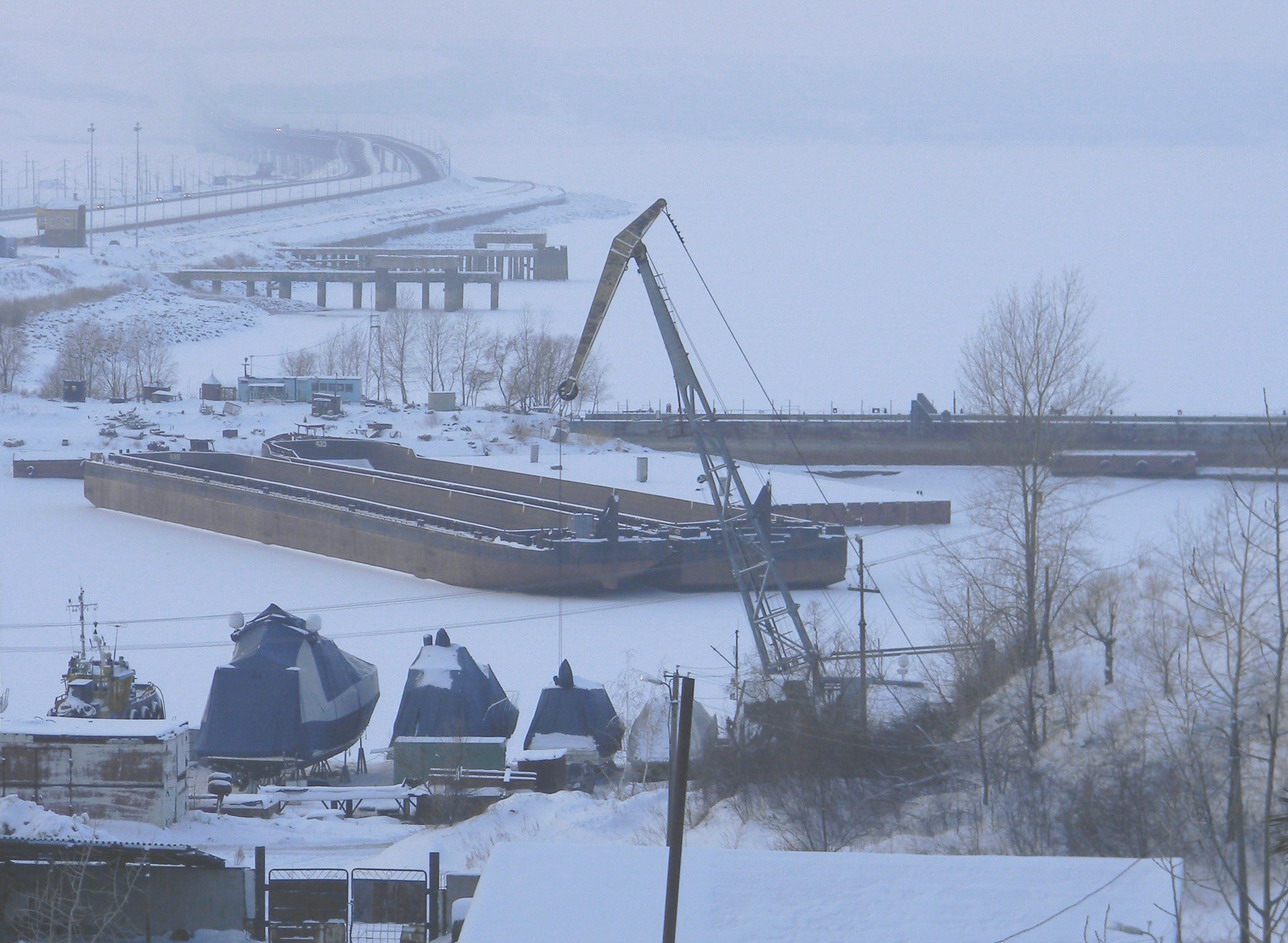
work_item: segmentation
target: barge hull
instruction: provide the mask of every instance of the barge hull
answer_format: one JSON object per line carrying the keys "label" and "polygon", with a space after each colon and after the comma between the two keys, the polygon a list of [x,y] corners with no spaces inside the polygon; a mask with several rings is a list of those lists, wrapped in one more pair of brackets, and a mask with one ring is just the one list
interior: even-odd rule
{"label": "barge hull", "polygon": [[335,503],[327,503],[320,492],[317,501],[285,496],[266,486],[238,485],[173,473],[163,463],[140,459],[128,464],[115,461],[86,463],[84,494],[91,503],[99,507],[394,570],[469,588],[543,593],[604,591],[632,580],[661,561],[667,549],[665,540],[629,543],[593,539],[553,542],[546,547],[527,546],[414,523],[409,519],[363,512]]}

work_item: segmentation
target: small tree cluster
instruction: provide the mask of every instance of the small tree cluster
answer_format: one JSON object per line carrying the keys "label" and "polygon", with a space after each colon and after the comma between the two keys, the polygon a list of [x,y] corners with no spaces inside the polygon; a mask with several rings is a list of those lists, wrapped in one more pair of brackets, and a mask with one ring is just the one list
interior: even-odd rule
{"label": "small tree cluster", "polygon": [[28,342],[25,330],[19,317],[0,313],[0,393],[10,392],[17,376],[27,363]]}
{"label": "small tree cluster", "polygon": [[[396,397],[404,404],[411,402],[418,387],[432,391],[456,390],[463,405],[478,405],[485,394],[495,392],[498,406],[523,412],[555,402],[558,383],[564,378],[577,342],[569,335],[554,335],[544,321],[537,325],[528,314],[513,332],[487,329],[477,311],[445,312],[400,306],[380,316],[378,337],[374,339],[365,324],[344,329],[319,346],[283,353],[280,366],[286,375],[341,375],[366,377],[368,393],[379,398]],[[593,405],[606,390],[605,369],[593,356],[581,377],[582,396]]]}
{"label": "small tree cluster", "polygon": [[174,379],[175,367],[171,346],[160,328],[144,317],[137,317],[107,326],[90,320],[79,321],[63,335],[54,366],[47,376],[42,393],[48,396],[59,396],[63,380],[84,380],[89,397],[129,398],[140,395],[144,386],[168,386]]}

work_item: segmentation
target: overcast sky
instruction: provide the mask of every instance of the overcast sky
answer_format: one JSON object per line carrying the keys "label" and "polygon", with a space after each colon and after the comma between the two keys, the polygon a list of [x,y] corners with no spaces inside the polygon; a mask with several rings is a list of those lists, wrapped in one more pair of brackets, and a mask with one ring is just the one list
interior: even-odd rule
{"label": "overcast sky", "polygon": [[[251,119],[373,128],[449,142],[462,169],[605,193],[642,207],[659,194],[672,199],[733,307],[802,305],[821,313],[791,339],[766,320],[760,361],[783,359],[779,390],[801,381],[806,350],[862,351],[872,400],[925,391],[950,396],[959,346],[997,289],[1065,268],[1078,268],[1097,297],[1105,358],[1130,380],[1139,409],[1251,410],[1283,374],[1274,345],[1253,341],[1280,333],[1287,316],[1288,3],[1127,2],[731,3],[245,2],[215,4],[61,2],[0,6],[0,158],[14,161],[19,148],[82,149],[86,121],[97,121],[103,154],[133,146],[128,129],[140,119],[154,142],[180,140],[215,106]],[[736,277],[774,264],[809,273],[802,286],[743,285]],[[844,250],[801,250],[810,242],[845,245]]]}

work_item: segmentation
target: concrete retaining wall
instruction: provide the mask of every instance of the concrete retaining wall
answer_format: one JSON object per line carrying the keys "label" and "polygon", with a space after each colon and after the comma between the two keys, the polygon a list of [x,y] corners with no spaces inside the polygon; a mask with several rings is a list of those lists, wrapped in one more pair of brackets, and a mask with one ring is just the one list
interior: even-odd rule
{"label": "concrete retaining wall", "polygon": [[840,524],[848,526],[939,525],[951,523],[951,502],[944,500],[906,501],[796,504],[775,506],[776,513],[824,524]]}
{"label": "concrete retaining wall", "polygon": [[[853,465],[978,465],[1006,464],[1015,426],[1002,421],[970,417],[918,422],[905,418],[830,417],[759,419],[732,416],[721,419],[721,427],[737,459],[774,464]],[[1265,419],[1129,418],[1066,419],[1053,427],[1052,450],[1176,450],[1197,452],[1199,465],[1223,467],[1264,467],[1268,460],[1262,441],[1267,429]],[[593,418],[574,421],[571,431],[606,438],[618,438],[662,451],[691,451],[692,439],[677,420],[658,416],[646,418]],[[1281,428],[1288,420],[1276,416],[1275,423]]]}

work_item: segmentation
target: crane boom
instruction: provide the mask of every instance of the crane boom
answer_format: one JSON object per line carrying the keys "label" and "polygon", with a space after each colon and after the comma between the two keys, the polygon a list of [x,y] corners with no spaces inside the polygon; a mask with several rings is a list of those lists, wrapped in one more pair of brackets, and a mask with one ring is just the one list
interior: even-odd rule
{"label": "crane boom", "polygon": [[616,237],[609,252],[569,374],[558,389],[561,398],[568,401],[577,397],[577,379],[630,259],[635,259],[674,375],[680,417],[690,428],[703,469],[702,481],[708,486],[717,514],[721,533],[764,671],[787,680],[805,682],[817,697],[824,692],[820,659],[786,583],[776,563],[771,541],[771,500],[767,485],[753,501],[747,490],[712,407],[698,379],[680,335],[674,310],[662,279],[653,267],[642,237],[667,204],[659,199]]}
{"label": "crane boom", "polygon": [[646,210],[614,238],[592,301],[586,322],[572,361],[567,378],[559,386],[558,393],[563,400],[569,401],[576,398],[579,392],[578,381],[607,311],[636,248],[641,245],[643,236],[666,207],[665,199],[658,199]]}

